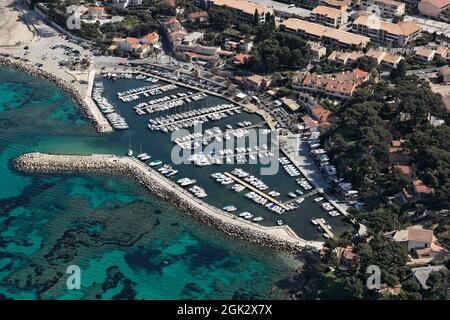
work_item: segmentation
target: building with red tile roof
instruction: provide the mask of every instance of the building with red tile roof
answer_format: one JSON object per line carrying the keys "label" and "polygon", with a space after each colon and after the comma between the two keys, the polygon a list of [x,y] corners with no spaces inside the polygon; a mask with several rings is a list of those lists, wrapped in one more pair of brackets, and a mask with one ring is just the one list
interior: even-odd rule
{"label": "building with red tile roof", "polygon": [[347,99],[351,97],[358,86],[368,80],[369,74],[361,69],[355,69],[352,71],[346,71],[335,74],[319,75],[307,72],[296,72],[292,78],[292,85],[294,89],[301,90],[305,90],[322,93],[336,98]]}

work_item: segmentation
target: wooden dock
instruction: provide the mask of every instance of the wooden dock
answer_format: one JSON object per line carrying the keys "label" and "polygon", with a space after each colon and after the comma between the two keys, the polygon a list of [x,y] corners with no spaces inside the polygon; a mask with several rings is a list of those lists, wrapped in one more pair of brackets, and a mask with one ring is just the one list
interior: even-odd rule
{"label": "wooden dock", "polygon": [[319,220],[321,219],[316,219],[316,220],[319,225],[324,231],[325,233],[329,235],[331,239],[334,239],[335,237],[334,235],[322,221]]}
{"label": "wooden dock", "polygon": [[228,172],[224,172],[225,175],[231,178],[238,183],[243,185],[249,189],[253,191],[259,195],[265,198],[271,202],[281,207],[286,210],[289,210],[283,203],[263,192],[259,190],[243,180],[239,178]]}

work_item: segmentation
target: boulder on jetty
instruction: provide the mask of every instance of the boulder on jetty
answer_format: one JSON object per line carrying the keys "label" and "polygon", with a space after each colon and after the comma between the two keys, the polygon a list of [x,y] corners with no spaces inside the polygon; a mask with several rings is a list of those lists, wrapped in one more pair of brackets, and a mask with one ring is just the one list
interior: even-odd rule
{"label": "boulder on jetty", "polygon": [[319,250],[322,246],[322,242],[307,241],[298,237],[287,227],[264,227],[241,219],[212,206],[196,198],[191,194],[170,180],[160,175],[153,169],[134,158],[109,155],[93,155],[89,156],[69,155],[54,155],[39,153],[28,153],[18,157],[12,161],[12,167],[18,171],[28,173],[82,174],[87,173],[101,175],[112,175],[125,176],[131,178],[148,189],[157,197],[169,203],[177,209],[191,216],[204,223],[222,231],[229,235],[237,237],[250,242],[285,251],[295,253],[305,249]]}

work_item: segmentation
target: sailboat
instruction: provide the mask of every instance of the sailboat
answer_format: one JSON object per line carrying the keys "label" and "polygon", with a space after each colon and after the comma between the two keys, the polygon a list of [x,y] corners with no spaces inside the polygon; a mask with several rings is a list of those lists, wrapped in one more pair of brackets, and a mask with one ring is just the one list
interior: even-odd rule
{"label": "sailboat", "polygon": [[142,141],[140,144],[140,152],[137,156],[138,159],[139,157],[139,159],[143,157],[147,156],[147,154],[142,152]]}
{"label": "sailboat", "polygon": [[133,155],[133,150],[131,148],[131,142],[129,139],[129,146],[127,155],[130,157],[134,156]]}

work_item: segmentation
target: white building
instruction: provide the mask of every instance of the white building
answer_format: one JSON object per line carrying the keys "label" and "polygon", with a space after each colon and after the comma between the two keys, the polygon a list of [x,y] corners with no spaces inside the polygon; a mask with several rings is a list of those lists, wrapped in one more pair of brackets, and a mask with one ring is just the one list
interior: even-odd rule
{"label": "white building", "polygon": [[129,6],[138,5],[142,5],[142,1],[144,0],[112,0],[112,5],[117,8],[124,9]]}
{"label": "white building", "polygon": [[375,13],[379,13],[381,17],[390,18],[397,16],[401,16],[401,15],[405,14],[405,3],[400,2],[391,0],[361,0],[360,8],[371,12],[375,10]]}

